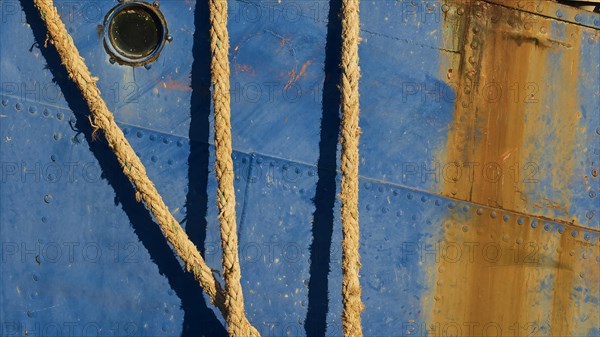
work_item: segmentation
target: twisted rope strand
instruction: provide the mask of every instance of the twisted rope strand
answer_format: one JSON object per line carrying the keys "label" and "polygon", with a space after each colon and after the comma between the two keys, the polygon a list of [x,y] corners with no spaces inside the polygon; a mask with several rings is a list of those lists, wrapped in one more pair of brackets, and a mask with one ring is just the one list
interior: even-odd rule
{"label": "twisted rope strand", "polygon": [[216,154],[215,171],[218,183],[217,196],[221,237],[223,276],[225,283],[225,304],[230,314],[226,317],[230,336],[240,337],[259,336],[258,331],[250,324],[245,315],[244,308],[244,300],[241,282],[241,273],[238,252],[238,241],[236,219],[236,204],[234,184],[234,174],[232,158],[232,144],[230,114],[230,68],[228,55],[229,49],[229,39],[227,27],[227,11],[228,5],[226,0],[209,0],[210,34],[210,42],[212,55],[211,64],[213,87],[214,119],[214,137]]}
{"label": "twisted rope strand", "polygon": [[364,308],[361,298],[361,288],[359,278],[359,271],[361,266],[359,252],[359,223],[358,200],[359,186],[358,182],[359,152],[358,148],[360,135],[359,118],[359,83],[360,73],[358,53],[359,35],[359,0],[342,0],[342,46],[341,69],[341,107],[342,113],[340,141],[342,146],[341,161],[342,178],[341,183],[341,215],[343,236],[342,241],[342,263],[343,279],[342,288],[343,304],[342,323],[344,335],[350,337],[358,337],[362,336],[361,320],[360,315]]}
{"label": "twisted rope strand", "polygon": [[[237,306],[239,302],[231,301],[231,296],[225,294],[220,284],[216,279],[193,243],[182,228],[169,211],[157,190],[147,175],[145,168],[120,129],[116,123],[112,114],[107,107],[96,84],[97,78],[93,77],[79,53],[64,25],[52,0],[34,0],[34,4],[47,27],[49,41],[55,46],[68,73],[69,78],[73,80],[79,89],[91,112],[90,122],[94,129],[93,136],[99,129],[103,131],[109,146],[113,151],[124,173],[133,184],[136,190],[136,197],[144,202],[155,218],[167,240],[172,244],[177,254],[184,262],[188,271],[193,273],[198,282],[229,323],[238,331],[240,325],[246,328],[250,332],[246,334],[236,333],[235,336],[259,336],[255,329],[251,327],[245,318],[242,307]],[[237,237],[233,238],[225,248],[225,252],[233,250],[237,253]],[[229,274],[236,268],[228,266],[225,270]],[[224,203],[228,207],[233,207],[234,203]],[[239,276],[239,265],[237,269]]]}

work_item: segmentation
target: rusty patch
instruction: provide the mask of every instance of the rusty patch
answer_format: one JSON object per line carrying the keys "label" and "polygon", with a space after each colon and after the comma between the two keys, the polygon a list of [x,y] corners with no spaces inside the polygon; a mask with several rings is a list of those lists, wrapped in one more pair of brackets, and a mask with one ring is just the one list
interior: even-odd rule
{"label": "rusty patch", "polygon": [[311,60],[307,60],[302,66],[299,72],[297,74],[296,71],[296,66],[295,66],[288,72],[289,78],[284,87],[285,89],[289,89],[291,85],[297,81],[303,76],[304,76],[306,71],[308,67],[312,62]]}
{"label": "rusty patch", "polygon": [[[561,221],[572,222],[569,216],[570,185],[576,145],[575,132],[581,115],[577,113],[577,97],[549,79],[549,72],[562,81],[559,85],[565,88],[577,88],[580,26],[569,26],[570,43],[551,40],[546,34],[551,28],[552,21],[541,16],[531,23],[531,15],[492,4],[472,2],[465,5],[465,14],[459,34],[461,57],[457,71],[447,77],[450,61],[442,61],[440,70],[458,89],[453,122],[450,128],[447,147],[439,152],[439,162],[476,164],[483,168],[500,169],[513,175],[488,175],[488,179],[445,179],[441,193],[451,197],[528,214],[545,215],[548,210]],[[587,253],[594,259],[598,254],[598,243],[586,245],[569,233],[577,227],[564,224],[565,233],[545,229],[542,221],[538,224],[526,216],[517,224],[516,219],[504,220],[501,215],[482,213],[478,211],[466,216],[450,210],[450,218],[443,223],[441,238],[431,244],[453,243],[467,247],[497,247],[506,254],[495,261],[483,251],[474,257],[454,261],[443,258],[426,271],[433,291],[424,299],[424,310],[429,313],[428,327],[432,335],[444,335],[444,327],[460,325],[464,336],[499,335],[529,335],[573,336],[586,334],[600,319],[598,311],[590,301],[581,298],[587,296],[598,300],[600,272],[593,262],[582,257]],[[534,163],[537,170],[553,164],[542,176],[530,177],[532,170],[521,171],[525,163]],[[546,192],[545,188],[563,192],[556,201],[539,196]],[[527,260],[535,252],[536,259]],[[446,38],[457,36],[445,33]],[[589,293],[584,296],[578,289]]]}
{"label": "rusty patch", "polygon": [[169,76],[168,80],[166,81],[162,81],[160,82],[160,86],[164,89],[169,90],[188,91],[192,91],[192,88],[187,84],[182,83],[175,81]]}

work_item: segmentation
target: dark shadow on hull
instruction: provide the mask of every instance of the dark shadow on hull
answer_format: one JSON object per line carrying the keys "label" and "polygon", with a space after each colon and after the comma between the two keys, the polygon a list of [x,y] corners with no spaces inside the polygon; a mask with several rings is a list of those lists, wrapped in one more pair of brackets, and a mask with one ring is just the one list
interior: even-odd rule
{"label": "dark shadow on hull", "polygon": [[327,315],[329,307],[328,292],[328,279],[330,264],[330,255],[334,216],[334,210],[336,195],[336,183],[337,151],[340,123],[340,94],[337,86],[341,75],[339,65],[341,61],[341,21],[339,17],[341,6],[341,0],[330,0],[329,7],[325,63],[325,77],[322,98],[322,116],[319,148],[318,173],[318,180],[314,199],[315,209],[313,216],[313,225],[312,229],[313,241],[310,250],[311,254],[310,277],[308,289],[308,308],[305,323],[306,336],[325,336],[327,327]]}
{"label": "dark shadow on hull", "polygon": [[[56,50],[50,43],[47,48],[43,48],[47,30],[31,0],[21,0],[21,5],[26,15],[26,19],[33,31],[36,42],[54,78],[54,82],[59,86],[70,108],[77,115],[71,125],[84,134],[90,150],[97,159],[102,171],[102,176],[115,191],[115,204],[121,204],[136,234],[158,267],[161,274],[166,276],[171,287],[181,300],[181,306],[185,314],[182,336],[227,336],[226,331],[212,310],[208,308],[198,284],[191,273],[186,272],[179,263],[159,228],[144,205],[136,201],[134,188],[122,171],[115,157],[102,136],[93,141],[91,135],[92,130],[88,120],[89,110],[79,91],[73,82],[69,79]],[[208,32],[207,4],[203,1],[198,1],[196,20],[197,31]],[[194,49],[197,64],[205,62],[205,52],[208,48],[208,41],[196,35],[196,45]],[[188,218],[188,228],[205,226],[202,215],[206,210],[199,207],[193,219]],[[199,175],[195,180],[190,180],[190,190],[206,190],[206,179]],[[199,159],[191,153],[190,159],[195,169],[208,171],[206,160]],[[196,103],[200,115],[208,114],[209,104]],[[202,229],[198,229],[199,233],[192,231],[191,235],[196,243],[202,243]],[[209,70],[202,63],[196,71],[199,79],[204,79],[203,74]],[[204,135],[200,130],[204,128],[200,119],[200,126],[194,126],[193,132],[197,132],[196,140]],[[188,197],[188,204],[202,204],[198,200]],[[187,210],[197,207],[192,205]]]}

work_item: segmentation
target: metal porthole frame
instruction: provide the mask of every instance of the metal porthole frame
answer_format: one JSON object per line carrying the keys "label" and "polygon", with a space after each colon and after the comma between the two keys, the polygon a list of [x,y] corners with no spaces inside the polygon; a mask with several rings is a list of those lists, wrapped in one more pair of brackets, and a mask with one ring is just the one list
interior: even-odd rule
{"label": "metal porthole frame", "polygon": [[[163,14],[159,9],[158,1],[152,4],[142,1],[124,1],[111,9],[105,16],[103,26],[103,42],[105,50],[109,54],[111,64],[116,62],[122,65],[137,66],[144,66],[155,61],[159,56],[168,41],[169,43],[172,39],[168,32],[168,26]],[[161,31],[157,45],[148,55],[141,57],[132,57],[127,55],[114,46],[111,37],[111,25],[115,16],[123,11],[134,7],[140,8],[151,16]]]}

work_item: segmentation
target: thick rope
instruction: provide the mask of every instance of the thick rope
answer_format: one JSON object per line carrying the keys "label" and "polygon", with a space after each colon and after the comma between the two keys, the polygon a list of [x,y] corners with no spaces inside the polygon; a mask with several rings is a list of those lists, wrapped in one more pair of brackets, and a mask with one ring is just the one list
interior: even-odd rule
{"label": "thick rope", "polygon": [[216,156],[215,171],[218,184],[217,196],[221,235],[223,276],[225,283],[226,304],[229,314],[227,318],[229,335],[238,337],[259,336],[258,332],[248,321],[244,312],[244,300],[241,283],[241,275],[238,252],[238,241],[236,221],[236,204],[234,184],[234,174],[232,158],[232,144],[230,114],[230,86],[229,41],[227,26],[227,11],[228,5],[226,0],[209,0],[210,42],[212,55],[211,64],[213,87],[214,121],[214,135]]}
{"label": "thick rope", "polygon": [[[34,0],[34,3],[47,27],[49,41],[55,46],[70,77],[78,87],[91,112],[90,121],[94,129],[94,136],[99,129],[103,131],[109,146],[113,151],[124,173],[135,186],[138,200],[143,200],[146,206],[154,216],[167,240],[172,244],[176,252],[186,265],[186,269],[194,274],[195,278],[210,298],[212,303],[217,306],[228,322],[232,322],[232,316],[236,330],[241,325],[252,331],[257,331],[248,324],[243,312],[243,307],[235,307],[239,302],[230,300],[230,296],[226,296],[220,284],[216,279],[193,243],[182,228],[169,211],[155,187],[148,177],[144,166],[128,142],[123,133],[116,123],[112,114],[107,107],[96,84],[97,79],[92,76],[83,59],[80,55],[74,43],[51,0]],[[238,240],[233,240],[225,251],[236,250]],[[251,336],[250,332],[242,336]]]}
{"label": "thick rope", "polygon": [[358,53],[359,38],[359,0],[342,0],[342,46],[341,69],[341,107],[342,113],[340,141],[342,145],[341,162],[341,215],[343,236],[342,241],[342,261],[343,281],[342,288],[343,304],[342,323],[344,335],[350,337],[362,337],[361,314],[364,308],[361,298],[361,288],[359,278],[359,271],[361,266],[359,252],[359,222],[358,201],[359,185],[358,181],[359,157],[359,140],[361,131],[359,125],[359,83],[360,73]]}

